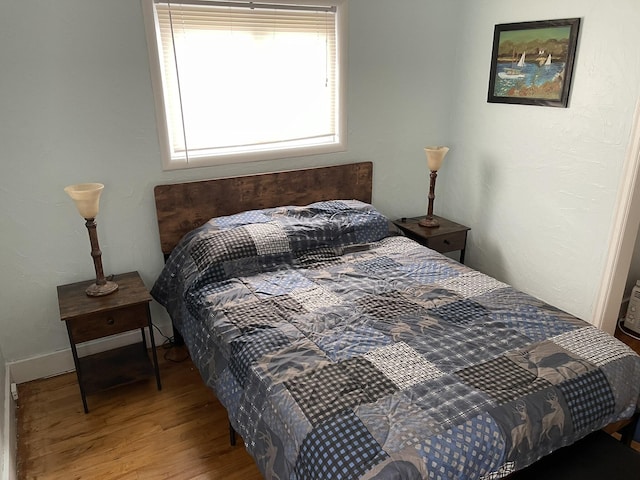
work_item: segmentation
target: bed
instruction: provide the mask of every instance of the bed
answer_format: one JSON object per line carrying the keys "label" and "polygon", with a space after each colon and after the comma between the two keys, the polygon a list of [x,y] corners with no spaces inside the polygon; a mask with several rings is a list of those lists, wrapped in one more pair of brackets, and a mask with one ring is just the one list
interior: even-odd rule
{"label": "bed", "polygon": [[501,479],[607,425],[621,422],[636,414],[640,392],[640,357],[612,336],[554,307],[401,236],[371,204],[372,163],[361,163],[208,181],[156,186],[155,193],[161,243],[166,262],[151,294],[167,309],[205,383],[214,390],[265,479]]}

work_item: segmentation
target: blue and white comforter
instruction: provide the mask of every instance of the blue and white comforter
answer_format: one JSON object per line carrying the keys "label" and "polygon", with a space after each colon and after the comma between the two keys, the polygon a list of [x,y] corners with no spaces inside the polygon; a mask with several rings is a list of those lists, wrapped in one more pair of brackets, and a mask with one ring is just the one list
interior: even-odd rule
{"label": "blue and white comforter", "polygon": [[640,386],[640,358],[625,345],[591,325],[403,237],[390,234],[387,219],[369,205],[354,201],[331,201],[303,207],[282,207],[217,218],[187,235],[173,253],[151,293],[167,310],[183,335],[201,375],[227,409],[232,422],[266,479],[498,479],[612,422],[631,416],[637,408]]}

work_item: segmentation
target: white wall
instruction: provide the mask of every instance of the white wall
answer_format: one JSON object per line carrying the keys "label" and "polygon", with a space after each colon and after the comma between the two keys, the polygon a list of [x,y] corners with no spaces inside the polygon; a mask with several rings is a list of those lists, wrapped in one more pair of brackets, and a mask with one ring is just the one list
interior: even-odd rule
{"label": "white wall", "polygon": [[[640,57],[627,47],[640,43],[640,4],[635,0],[615,0],[607,3],[594,0],[539,1],[531,3],[502,0],[488,0],[480,2],[466,2],[465,15],[454,29],[461,38],[456,64],[460,67],[451,84],[456,96],[453,103],[452,149],[438,180],[436,210],[472,227],[468,258],[469,264],[586,320],[590,320],[605,262],[618,184],[640,86]],[[494,24],[571,17],[582,17],[581,29],[569,109],[486,103]]]}
{"label": "white wall", "polygon": [[7,419],[6,420],[5,409],[8,405],[7,393],[5,388],[6,378],[6,370],[4,357],[2,353],[2,349],[0,347],[0,478],[4,478],[3,473],[9,460],[6,458],[6,448],[8,444],[7,432],[5,430]]}
{"label": "white wall", "polygon": [[[379,0],[350,0],[349,9],[350,26],[348,115],[349,147],[344,154],[162,173],[141,7],[137,0],[5,0],[0,3],[0,136],[2,171],[0,178],[0,305],[0,347],[10,362],[69,348],[66,332],[58,317],[56,285],[93,278],[94,274],[86,227],[62,188],[74,182],[97,181],[106,184],[97,221],[105,273],[139,270],[149,288],[162,267],[152,193],[154,184],[365,160],[375,162],[374,203],[393,217],[422,212],[426,203],[422,150],[424,143],[448,141],[447,105],[450,80],[453,70],[454,43],[443,44],[440,39],[449,36],[449,25],[456,24],[460,7],[456,2],[405,0],[394,2]],[[166,328],[168,319],[160,307],[153,305],[154,320]]]}
{"label": "white wall", "polygon": [[[98,181],[106,184],[97,221],[105,273],[139,270],[149,287],[162,267],[152,195],[154,184],[364,160],[374,161],[374,204],[391,217],[418,215],[425,211],[427,177],[422,146],[445,143],[453,147],[438,178],[436,211],[472,227],[467,257],[470,264],[588,320],[603,268],[621,165],[640,84],[640,58],[632,52],[640,40],[640,9],[635,0],[567,0],[560,2],[541,0],[534,4],[501,0],[451,0],[349,0],[349,30],[348,152],[342,154],[162,173],[140,2],[134,0],[6,0],[0,3],[0,137],[2,168],[0,179],[0,305],[0,347],[9,362],[69,348],[66,332],[58,317],[56,285],[90,278],[94,275],[85,225],[62,190],[65,185],[82,181]],[[486,100],[493,28],[496,23],[583,16],[570,109],[488,104]],[[168,319],[156,304],[151,313],[164,328]]]}

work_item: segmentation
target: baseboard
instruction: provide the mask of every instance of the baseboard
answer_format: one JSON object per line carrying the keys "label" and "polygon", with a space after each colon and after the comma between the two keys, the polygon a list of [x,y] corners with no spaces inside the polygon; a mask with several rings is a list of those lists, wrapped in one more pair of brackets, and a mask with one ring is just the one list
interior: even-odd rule
{"label": "baseboard", "polygon": [[9,366],[5,366],[6,371],[5,376],[5,382],[3,394],[5,397],[5,411],[1,413],[4,415],[4,430],[3,434],[4,442],[2,442],[3,449],[0,453],[2,456],[2,480],[15,480],[17,477],[17,436],[16,403],[11,394],[11,385],[12,381]]}
{"label": "baseboard", "polygon": [[[66,349],[17,361],[7,363],[13,380],[12,381],[18,384],[42,378],[46,378],[61,374],[70,372],[75,370],[72,353],[70,348]],[[139,330],[132,331],[79,345],[77,348],[79,356],[83,356],[93,354],[142,341]],[[147,345],[150,346],[147,329],[144,330],[147,337]],[[158,335],[154,335],[157,341]]]}
{"label": "baseboard", "polygon": [[[1,472],[0,480],[15,480],[17,476],[17,435],[16,402],[11,395],[11,383],[19,384],[42,378],[46,378],[75,370],[71,348],[12,362],[7,362],[4,390],[5,399],[4,426],[4,441],[0,454],[4,461],[0,464]],[[121,334],[82,344],[77,347],[79,356],[84,356],[136,343],[141,341],[141,335],[139,329]],[[148,329],[145,330],[147,345],[151,345],[148,334]],[[154,335],[157,340],[158,335]]]}

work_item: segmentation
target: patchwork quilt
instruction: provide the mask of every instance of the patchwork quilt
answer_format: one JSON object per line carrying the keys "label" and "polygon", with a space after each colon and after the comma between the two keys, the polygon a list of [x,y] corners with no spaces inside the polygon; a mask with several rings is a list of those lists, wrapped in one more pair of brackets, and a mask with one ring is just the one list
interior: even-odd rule
{"label": "patchwork quilt", "polygon": [[640,357],[612,336],[539,300],[390,231],[388,220],[371,206],[355,201],[330,201],[302,207],[281,207],[216,218],[188,234],[174,251],[151,291],[153,296],[165,306],[182,335],[203,378],[228,411],[230,420],[266,479],[498,479],[608,424],[631,416],[636,410],[640,392]]}

